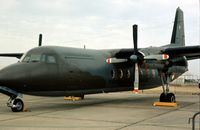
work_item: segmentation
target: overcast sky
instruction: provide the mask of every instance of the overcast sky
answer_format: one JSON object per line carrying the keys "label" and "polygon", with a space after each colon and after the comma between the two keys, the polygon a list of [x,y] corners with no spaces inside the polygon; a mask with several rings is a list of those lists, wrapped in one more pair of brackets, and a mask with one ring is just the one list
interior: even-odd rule
{"label": "overcast sky", "polygon": [[[199,0],[1,0],[0,7],[0,52],[25,52],[33,47],[37,46],[39,32],[43,34],[43,45],[53,45],[82,48],[85,44],[87,48],[99,49],[106,48],[104,49],[117,48],[133,48],[132,39],[132,24],[138,24],[139,28],[138,45],[139,47],[158,46],[169,44],[170,40],[176,8],[179,6],[184,12],[185,22],[186,45],[199,45]],[[189,70],[196,75],[200,73],[199,64],[197,61],[190,62]],[[0,67],[17,61],[16,59],[0,58]]]}

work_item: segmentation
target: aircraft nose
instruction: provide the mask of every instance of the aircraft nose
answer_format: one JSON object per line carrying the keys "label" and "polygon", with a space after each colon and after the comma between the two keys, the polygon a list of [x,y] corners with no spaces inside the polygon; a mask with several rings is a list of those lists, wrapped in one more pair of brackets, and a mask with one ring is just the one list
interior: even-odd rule
{"label": "aircraft nose", "polygon": [[12,87],[21,86],[21,83],[25,80],[26,74],[24,72],[26,71],[22,71],[23,67],[16,63],[16,64],[11,65],[2,69],[1,71],[0,69],[0,86]]}

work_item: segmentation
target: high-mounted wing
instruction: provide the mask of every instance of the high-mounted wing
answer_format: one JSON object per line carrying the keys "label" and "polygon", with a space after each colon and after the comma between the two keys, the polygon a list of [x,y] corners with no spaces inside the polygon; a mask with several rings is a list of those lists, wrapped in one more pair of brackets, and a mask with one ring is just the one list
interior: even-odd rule
{"label": "high-mounted wing", "polygon": [[0,57],[15,57],[19,59],[22,57],[23,53],[0,53]]}
{"label": "high-mounted wing", "polygon": [[191,60],[200,58],[200,46],[186,46],[182,47],[177,47],[167,48],[160,51],[164,54],[167,54],[171,57],[185,56],[187,59],[187,60]]}
{"label": "high-mounted wing", "polygon": [[[19,59],[21,58],[24,53],[0,53],[0,57],[15,57]],[[39,37],[38,46],[42,46],[42,34],[39,34]]]}

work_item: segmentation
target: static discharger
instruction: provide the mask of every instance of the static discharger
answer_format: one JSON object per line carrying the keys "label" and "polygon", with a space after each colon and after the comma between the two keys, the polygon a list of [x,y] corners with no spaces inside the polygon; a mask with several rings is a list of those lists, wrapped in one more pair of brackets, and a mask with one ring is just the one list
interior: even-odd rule
{"label": "static discharger", "polygon": [[65,95],[64,100],[73,100],[71,101],[81,100],[81,97],[70,96],[66,96]]}
{"label": "static discharger", "polygon": [[177,103],[171,102],[154,102],[153,106],[159,106],[172,107],[176,107],[177,105]]}

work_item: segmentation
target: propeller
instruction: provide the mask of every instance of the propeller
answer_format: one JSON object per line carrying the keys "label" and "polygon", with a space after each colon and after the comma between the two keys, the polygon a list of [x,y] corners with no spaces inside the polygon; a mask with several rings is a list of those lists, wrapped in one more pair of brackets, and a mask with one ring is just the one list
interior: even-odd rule
{"label": "propeller", "polygon": [[[138,24],[137,26],[136,24],[132,26],[133,32],[133,44],[134,50],[133,54],[129,57],[122,58],[110,57],[112,58],[107,58],[106,61],[108,64],[114,64],[121,63],[125,62],[130,61],[133,63],[134,75],[134,82],[133,80],[134,90],[137,94],[138,93],[139,87],[139,62],[146,60],[155,60],[160,61],[167,60],[169,59],[169,55],[167,54],[156,54],[146,55],[145,57],[145,55],[138,52],[138,42],[137,44],[138,37],[137,39],[138,35]],[[163,65],[157,64],[154,64],[150,66],[155,67],[156,65],[160,67],[164,66]]]}
{"label": "propeller", "polygon": [[134,53],[130,58],[133,62],[134,60],[135,65],[134,63],[135,77],[133,85],[134,83],[134,92],[137,93],[138,93],[139,87],[139,73],[138,62],[138,58],[137,53],[138,55],[137,40],[138,26],[137,25],[133,25],[133,41],[134,49]]}
{"label": "propeller", "polygon": [[134,50],[134,54],[135,56],[138,52],[137,43],[137,35],[138,25],[134,24],[136,25],[133,25],[133,38]]}
{"label": "propeller", "polygon": [[38,46],[42,46],[42,34],[39,34],[39,41]]}

